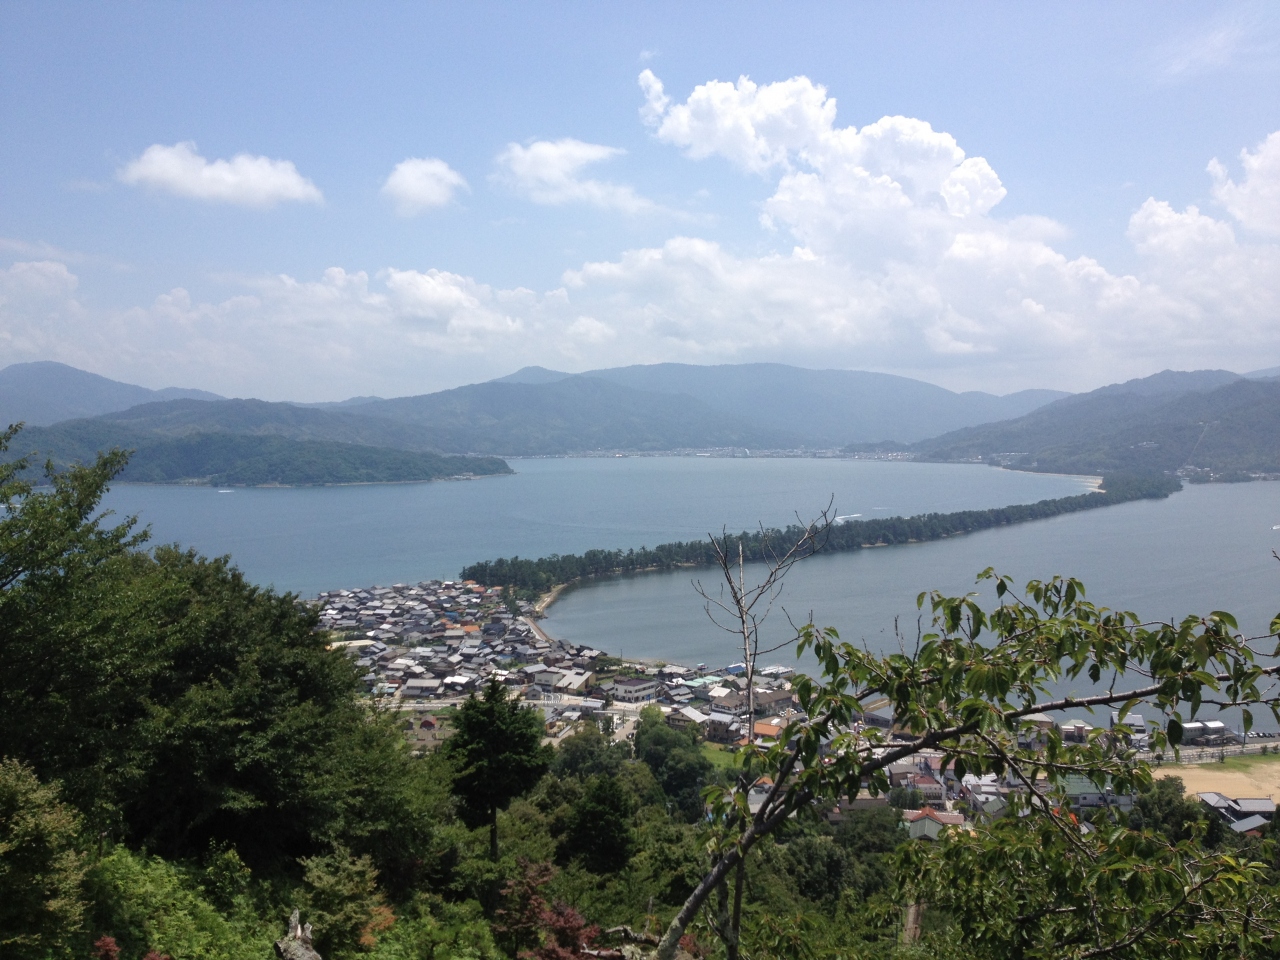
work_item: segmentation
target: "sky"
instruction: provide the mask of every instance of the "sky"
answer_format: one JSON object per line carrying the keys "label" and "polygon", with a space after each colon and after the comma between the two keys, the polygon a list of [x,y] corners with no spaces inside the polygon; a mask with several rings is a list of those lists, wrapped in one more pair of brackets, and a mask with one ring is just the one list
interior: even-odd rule
{"label": "sky", "polygon": [[51,359],[148,387],[193,386],[227,395],[310,401],[418,394],[489,379],[534,364],[572,372],[637,363],[785,362],[805,367],[876,370],[1001,394],[1034,386],[1078,391],[1171,368],[1253,370],[1280,365],[1280,6],[1266,3],[571,3],[0,3],[0,364]]}

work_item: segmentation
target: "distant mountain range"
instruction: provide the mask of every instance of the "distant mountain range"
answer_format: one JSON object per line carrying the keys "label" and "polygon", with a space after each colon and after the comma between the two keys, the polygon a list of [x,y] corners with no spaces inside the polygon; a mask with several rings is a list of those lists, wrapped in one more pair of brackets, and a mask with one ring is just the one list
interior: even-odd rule
{"label": "distant mountain range", "polygon": [[221,396],[206,391],[173,387],[156,390],[116,381],[63,364],[49,361],[12,364],[0,370],[0,426],[21,421],[31,425],[47,425],[70,419],[95,416],[150,402],[182,399],[221,400]]}
{"label": "distant mountain range", "polygon": [[[862,372],[805,370],[773,363],[703,367],[681,364],[627,367],[573,375],[532,367],[496,380],[423,395],[393,399],[360,397],[338,403],[305,404],[223,399],[205,393],[195,399],[169,399],[160,392],[115,382],[56,363],[16,365],[0,372],[0,384],[11,383],[8,395],[0,393],[0,423],[23,419],[52,431],[28,436],[62,458],[77,458],[105,443],[140,442],[141,435],[183,436],[226,433],[357,444],[409,451],[518,456],[557,455],[598,451],[662,451],[685,448],[745,447],[762,449],[833,448],[855,439],[912,441],[958,427],[1019,415],[1066,394],[1054,391],[1025,391],[1005,397],[982,393],[958,393],[908,378]],[[73,408],[79,416],[51,423],[52,410]]]}
{"label": "distant mountain range", "polygon": [[[125,479],[300,483],[490,474],[508,469],[497,457],[712,448],[807,449],[897,447],[926,459],[1000,462],[1026,469],[1095,472],[1135,469],[1175,470],[1194,462],[1215,473],[1280,470],[1280,435],[1269,417],[1280,382],[1221,371],[1170,372],[1077,395],[1034,389],[1002,396],[978,392],[958,393],[908,378],[856,371],[813,371],[777,364],[703,366],[663,364],[605,369],[574,375],[533,366],[488,382],[396,400],[362,396],[338,403],[306,404],[223,398],[198,391],[151,391],[52,363],[15,365],[0,371],[0,423],[15,421],[24,410],[29,424],[9,455],[35,451],[60,463],[89,460],[98,450],[119,447],[137,450]],[[79,416],[48,423],[57,410],[75,410]],[[482,459],[440,460],[469,454]]]}
{"label": "distant mountain range", "polygon": [[914,445],[911,449],[923,458],[934,460],[979,460],[1039,471],[1079,473],[1187,471],[1194,479],[1242,479],[1257,473],[1280,473],[1280,379],[1247,378],[1224,370],[1184,372],[1170,371],[1058,400],[1017,419],[958,430]]}
{"label": "distant mountain range", "polygon": [[516,383],[543,387],[579,378],[601,379],[634,390],[691,397],[704,407],[760,429],[787,436],[790,441],[782,446],[839,447],[851,442],[882,441],[912,442],[965,426],[1020,416],[1068,394],[1051,390],[1027,390],[1002,396],[979,392],[957,393],[925,382],[887,374],[860,371],[810,370],[770,363],[704,366],[667,363],[595,370],[573,375],[531,366],[491,383]]}

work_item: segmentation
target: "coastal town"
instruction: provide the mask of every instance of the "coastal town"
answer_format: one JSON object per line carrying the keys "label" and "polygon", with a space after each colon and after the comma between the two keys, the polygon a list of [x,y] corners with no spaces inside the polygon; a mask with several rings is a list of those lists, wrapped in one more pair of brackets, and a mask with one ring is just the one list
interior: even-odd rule
{"label": "coastal town", "polygon": [[[411,720],[410,737],[432,745],[440,739],[434,715],[495,679],[512,693],[545,714],[549,739],[567,735],[580,720],[608,715],[620,738],[644,706],[659,705],[671,726],[694,726],[706,741],[726,745],[742,744],[749,736],[777,739],[799,713],[789,679],[794,670],[783,666],[769,666],[757,673],[753,698],[748,697],[744,664],[734,664],[712,671],[704,664],[689,666],[618,659],[596,649],[551,638],[538,627],[532,603],[507,599],[501,590],[468,581],[426,581],[417,584],[326,592],[315,599],[321,627],[337,637],[330,646],[344,650],[364,672],[365,689],[380,703],[423,718],[415,726],[431,735],[415,737]],[[747,717],[754,699],[754,725]]]}
{"label": "coastal town", "polygon": [[[764,747],[785,738],[789,726],[805,719],[792,687],[793,668],[773,664],[759,669],[749,689],[744,663],[715,667],[619,659],[600,650],[552,638],[537,625],[540,607],[473,580],[433,581],[324,592],[309,603],[317,610],[320,628],[334,637],[329,646],[345,652],[363,672],[364,687],[376,704],[402,713],[404,733],[415,753],[434,750],[452,734],[447,715],[464,699],[496,680],[528,708],[542,712],[548,744],[555,744],[590,723],[620,740],[630,737],[642,708],[656,708],[670,727],[689,730],[710,749],[733,750],[752,744]],[[828,810],[825,817],[836,825],[852,811],[891,804],[903,808],[903,826],[912,838],[936,839],[943,831],[1002,814],[1010,805],[1010,796],[1031,790],[1011,772],[1005,776],[961,774],[937,751],[925,751],[888,768],[889,793],[863,794]],[[1227,797],[1215,791],[1197,795],[1208,813],[1234,832],[1259,836],[1269,826],[1276,804],[1268,797]],[[1184,748],[1204,760],[1215,751],[1247,752],[1246,740],[1217,720],[1186,724]],[[1072,808],[1084,811],[1106,806],[1129,812],[1135,797],[1100,787],[1085,777],[1070,777],[1065,789]],[[1083,718],[1062,719],[1037,714],[1027,718],[1042,732],[1054,726],[1067,742],[1085,742],[1095,727]],[[905,736],[881,704],[868,704],[859,727],[878,730],[889,739]],[[1123,721],[1133,748],[1148,753],[1144,719],[1135,713]],[[748,799],[760,803],[771,784],[762,781]],[[1109,727],[1122,722],[1112,712]]]}

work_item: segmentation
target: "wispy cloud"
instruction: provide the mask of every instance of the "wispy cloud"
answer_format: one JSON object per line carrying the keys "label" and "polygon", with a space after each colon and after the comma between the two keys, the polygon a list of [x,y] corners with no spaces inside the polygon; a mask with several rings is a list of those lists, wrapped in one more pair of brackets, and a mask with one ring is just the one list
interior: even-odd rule
{"label": "wispy cloud", "polygon": [[302,176],[292,162],[242,153],[229,160],[219,159],[210,161],[199,155],[194,142],[186,141],[169,146],[155,143],[119,171],[119,179],[126,184],[147,186],[179,196],[211,202],[220,202],[250,207],[269,208],[281,202],[323,203],[321,191],[308,179]]}
{"label": "wispy cloud", "polygon": [[635,192],[630,186],[580,176],[585,168],[624,154],[623,149],[567,138],[554,141],[536,141],[526,146],[510,143],[497,157],[498,172],[496,179],[536,203],[547,205],[581,203],[631,214],[648,213],[659,209],[656,204]]}
{"label": "wispy cloud", "polygon": [[111,257],[93,253],[65,249],[45,241],[31,241],[9,237],[0,237],[0,255],[7,254],[17,258],[58,261],[65,263],[104,265],[115,270],[127,270],[132,269],[129,264]]}
{"label": "wispy cloud", "polygon": [[1199,76],[1232,69],[1275,69],[1275,58],[1280,46],[1277,42],[1276,30],[1256,6],[1237,8],[1176,37],[1153,49],[1147,58],[1159,82],[1173,83]]}

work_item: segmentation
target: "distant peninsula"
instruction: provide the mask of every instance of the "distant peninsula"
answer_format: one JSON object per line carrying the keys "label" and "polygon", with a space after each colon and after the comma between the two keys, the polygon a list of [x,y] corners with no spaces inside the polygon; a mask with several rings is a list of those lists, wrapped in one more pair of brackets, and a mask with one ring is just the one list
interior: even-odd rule
{"label": "distant peninsula", "polygon": [[33,469],[41,465],[41,457],[51,455],[59,468],[73,462],[91,462],[98,451],[114,448],[134,451],[118,479],[122,482],[170,484],[207,484],[221,486],[301,486],[412,482],[512,474],[510,466],[501,458],[448,455],[328,441],[296,440],[278,436],[202,433],[174,437],[143,433],[130,436],[88,429],[73,443],[66,431],[55,428],[33,428],[22,432],[11,446],[12,453],[34,452]]}
{"label": "distant peninsula", "polygon": [[[931,541],[1011,524],[1026,522],[1142,499],[1163,499],[1182,489],[1179,478],[1161,474],[1130,475],[1118,474],[1104,477],[1100,491],[998,508],[850,521],[833,524],[822,540],[819,551],[825,553],[854,551],[867,548]],[[715,557],[710,541],[704,539],[623,550],[596,549],[580,555],[553,555],[537,559],[503,558],[473,564],[462,569],[461,578],[511,589],[522,599],[531,599],[576,581],[642,572],[713,565]],[[741,546],[746,561],[766,560],[780,544],[797,542],[805,531],[798,524],[784,528],[729,535],[730,550]]]}

